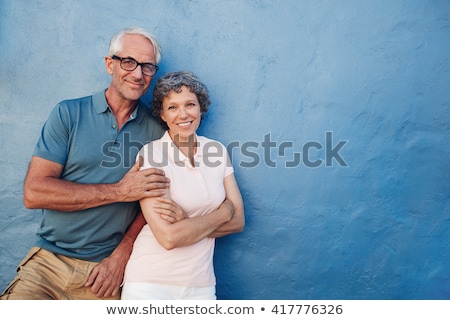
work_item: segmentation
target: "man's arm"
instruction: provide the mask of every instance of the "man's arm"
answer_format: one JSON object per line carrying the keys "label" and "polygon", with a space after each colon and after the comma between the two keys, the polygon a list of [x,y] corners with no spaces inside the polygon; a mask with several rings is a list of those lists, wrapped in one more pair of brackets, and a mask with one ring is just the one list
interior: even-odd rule
{"label": "man's arm", "polygon": [[[117,295],[119,292],[123,279],[125,268],[130,256],[136,239],[143,226],[147,223],[141,211],[139,213],[127,231],[122,240],[110,256],[102,260],[93,270],[85,286],[91,286],[91,291],[100,298],[103,297],[105,298]],[[168,222],[173,223],[185,219],[186,217],[180,207],[173,203],[165,206],[164,212],[160,213],[161,217]]]}
{"label": "man's arm", "polygon": [[156,197],[164,194],[164,189],[168,187],[168,180],[164,175],[163,170],[153,169],[138,170],[140,165],[138,161],[118,183],[110,184],[83,184],[66,181],[59,179],[63,169],[63,165],[35,156],[31,159],[24,185],[24,203],[26,207],[32,209],[41,208],[66,212],[81,210],[117,202],[128,202],[137,201],[146,197]]}
{"label": "man's arm", "polygon": [[119,294],[120,286],[122,284],[125,268],[131,254],[134,242],[143,226],[147,223],[146,222],[141,212],[140,212],[128,229],[122,240],[110,256],[104,259],[93,269],[89,278],[85,285],[87,287],[91,286],[91,291],[100,298],[105,296],[105,298]]}

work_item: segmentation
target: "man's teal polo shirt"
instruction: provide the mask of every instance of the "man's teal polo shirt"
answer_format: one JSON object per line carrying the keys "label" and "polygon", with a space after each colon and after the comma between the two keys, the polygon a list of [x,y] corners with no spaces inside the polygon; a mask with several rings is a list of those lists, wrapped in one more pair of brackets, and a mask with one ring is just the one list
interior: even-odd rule
{"label": "man's teal polo shirt", "polygon": [[[161,137],[164,131],[158,121],[152,116],[149,108],[140,102],[128,121],[118,131],[115,117],[108,105],[103,91],[92,96],[60,102],[52,111],[48,119],[44,125],[33,155],[64,165],[61,179],[79,183],[94,184],[115,183],[121,180],[135,162],[136,155],[143,145]],[[98,261],[110,255],[121,240],[124,234],[138,212],[139,206],[138,202],[131,203],[117,203],[75,212],[61,212],[43,209],[43,218],[39,229],[37,245],[55,253],[84,260]]]}

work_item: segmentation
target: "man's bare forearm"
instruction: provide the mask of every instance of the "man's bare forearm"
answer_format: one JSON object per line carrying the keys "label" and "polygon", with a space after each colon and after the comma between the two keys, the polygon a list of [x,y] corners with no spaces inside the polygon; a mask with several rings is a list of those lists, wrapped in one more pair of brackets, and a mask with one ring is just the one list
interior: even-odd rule
{"label": "man's bare forearm", "polygon": [[26,187],[24,191],[24,202],[26,207],[32,209],[40,208],[66,212],[77,211],[100,206],[109,204],[120,201],[120,197],[115,184],[81,184],[50,177],[44,178],[33,178],[32,182],[26,182]]}
{"label": "man's bare forearm", "polygon": [[128,259],[131,254],[134,243],[136,239],[142,228],[146,223],[145,218],[140,211],[128,229],[121,241],[112,254],[112,255],[116,254],[120,254],[120,256],[124,257],[128,262]]}
{"label": "man's bare forearm", "polygon": [[62,165],[48,160],[37,157],[33,157],[31,161],[24,185],[24,203],[27,208],[34,209],[40,208],[66,212],[77,211],[109,204],[117,202],[130,202],[137,201],[143,198],[159,196],[164,193],[164,189],[168,187],[168,180],[164,175],[163,170],[153,169],[140,170],[139,163],[135,163],[131,169],[127,172],[121,180],[116,183],[106,184],[83,184],[64,180],[60,178],[63,169]]}

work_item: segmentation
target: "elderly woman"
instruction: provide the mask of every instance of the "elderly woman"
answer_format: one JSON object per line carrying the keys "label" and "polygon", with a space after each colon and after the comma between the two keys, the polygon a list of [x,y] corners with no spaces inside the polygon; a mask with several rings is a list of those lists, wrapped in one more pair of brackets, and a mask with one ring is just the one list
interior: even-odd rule
{"label": "elderly woman", "polygon": [[[142,211],[147,222],[135,242],[133,251],[126,268],[122,295],[122,299],[216,299],[213,259],[215,238],[242,231],[244,227],[244,212],[242,199],[226,149],[221,143],[196,134],[203,114],[207,112],[210,102],[207,89],[193,73],[186,71],[170,73],[159,79],[154,88],[152,107],[153,114],[161,119],[167,129],[163,137],[144,146],[137,155],[143,160],[142,168],[161,167],[171,182],[163,198],[147,198],[140,201]],[[177,222],[170,222],[161,217],[168,203],[176,203],[183,211],[186,218]]]}

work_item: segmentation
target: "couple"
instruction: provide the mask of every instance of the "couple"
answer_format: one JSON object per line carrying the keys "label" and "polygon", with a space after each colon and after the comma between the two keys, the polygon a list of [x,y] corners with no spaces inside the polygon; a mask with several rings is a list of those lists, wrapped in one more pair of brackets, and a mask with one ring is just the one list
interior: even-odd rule
{"label": "couple", "polygon": [[[130,28],[121,31],[111,39],[109,55],[105,57],[106,69],[113,79],[105,91],[83,98],[63,101],[54,108],[43,128],[30,163],[24,185],[24,203],[29,209],[43,208],[43,218],[39,229],[37,242],[18,266],[18,274],[2,294],[1,299],[121,299],[135,299],[215,299],[215,279],[212,262],[214,238],[241,231],[245,225],[242,200],[225,147],[215,142],[214,155],[221,154],[221,159],[214,158],[215,166],[206,165],[204,159],[208,151],[203,146],[212,140],[196,135],[202,114],[206,112],[210,103],[206,87],[191,72],[175,72],[162,77],[155,85],[152,111],[140,102],[156,73],[161,56],[161,50],[157,40],[151,33],[139,28]],[[136,163],[125,163],[126,157],[122,156],[119,164],[112,161],[116,155],[129,155],[132,151],[136,157]],[[138,153],[127,141],[139,142],[144,146]]]}

